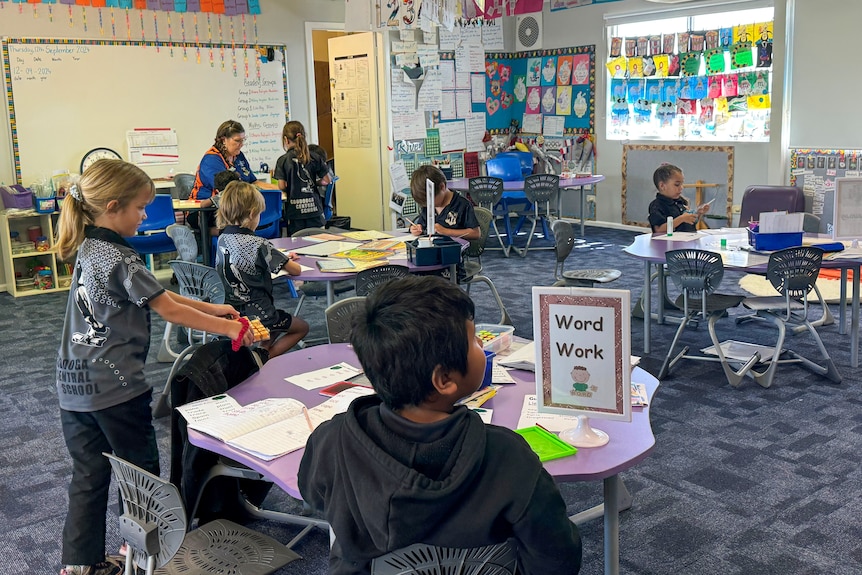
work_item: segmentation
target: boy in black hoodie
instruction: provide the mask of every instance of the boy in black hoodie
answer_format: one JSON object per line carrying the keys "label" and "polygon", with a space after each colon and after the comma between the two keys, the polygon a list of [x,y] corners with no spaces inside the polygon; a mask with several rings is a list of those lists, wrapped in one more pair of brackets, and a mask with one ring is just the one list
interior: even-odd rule
{"label": "boy in black hoodie", "polygon": [[519,572],[528,575],[575,575],[581,565],[581,543],[577,529],[566,516],[566,506],[554,482],[525,441],[511,430],[483,423],[479,415],[454,403],[474,392],[482,382],[486,361],[481,342],[475,337],[474,304],[465,292],[439,277],[408,276],[381,285],[368,299],[364,309],[354,318],[351,343],[377,394],[354,400],[348,411],[319,426],[310,437],[299,470],[299,488],[304,500],[325,516],[336,537],[330,553],[330,574],[338,575],[369,573],[371,559],[415,543],[460,548],[480,547],[511,540],[518,552]]}

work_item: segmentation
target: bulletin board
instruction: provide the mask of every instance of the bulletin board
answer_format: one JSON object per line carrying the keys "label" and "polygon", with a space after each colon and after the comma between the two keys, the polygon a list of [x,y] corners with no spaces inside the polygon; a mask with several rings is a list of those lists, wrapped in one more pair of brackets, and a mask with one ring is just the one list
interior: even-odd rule
{"label": "bulletin board", "polygon": [[[2,55],[16,179],[25,186],[60,169],[78,172],[83,155],[92,148],[108,147],[128,159],[126,132],[137,128],[172,128],[177,132],[180,171],[194,171],[205,151],[212,146],[217,126],[229,118],[243,123],[248,139],[243,151],[255,171],[263,162],[272,165],[282,153],[281,131],[288,116],[287,79],[284,46],[166,44],[153,42],[38,39],[6,39],[2,41]],[[148,166],[144,169],[152,176],[165,176],[168,166]],[[258,48],[269,48],[274,58],[263,58]]]}
{"label": "bulletin board", "polygon": [[820,217],[820,233],[832,234],[833,228],[835,179],[841,177],[859,177],[862,172],[862,150],[854,149],[830,149],[790,148],[790,170],[789,183],[802,189],[805,195],[805,210]]}
{"label": "bulletin board", "polygon": [[[664,162],[679,166],[684,172],[685,182],[689,184],[701,181],[719,185],[715,187],[704,188],[704,203],[715,199],[710,212],[720,219],[705,219],[710,228],[727,226],[731,218],[734,172],[734,146],[638,145],[624,145],[622,159],[622,219],[625,224],[649,227],[648,218],[648,208],[651,201],[655,199],[656,189],[652,179],[655,169]],[[695,191],[687,187],[684,194],[692,205],[695,200]]]}
{"label": "bulletin board", "polygon": [[[595,45],[512,53],[486,53],[485,102],[473,104],[473,111],[487,113],[487,129],[493,134],[506,132],[513,121],[517,121],[522,134],[540,134],[561,137],[565,135],[595,133]],[[546,122],[554,122],[562,129],[562,133],[552,134],[545,128]]]}

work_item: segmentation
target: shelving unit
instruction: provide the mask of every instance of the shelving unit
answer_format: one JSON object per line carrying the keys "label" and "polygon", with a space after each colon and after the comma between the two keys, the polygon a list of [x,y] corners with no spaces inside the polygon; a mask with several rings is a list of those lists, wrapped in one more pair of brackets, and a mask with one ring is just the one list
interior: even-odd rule
{"label": "shelving unit", "polygon": [[[5,211],[0,211],[0,248],[7,276],[7,292],[16,297],[36,295],[61,291],[68,291],[71,279],[70,275],[62,275],[57,272],[63,263],[59,260],[54,240],[54,226],[58,212],[51,214],[40,214],[33,210],[23,211]],[[48,239],[49,247],[48,251],[37,251],[34,246],[29,251],[13,253],[10,231],[18,231],[19,237],[28,242],[28,228],[35,225],[41,226],[41,235]],[[16,281],[17,277],[27,277],[29,271],[36,264],[50,268],[53,288],[41,289],[34,286],[20,290]]]}

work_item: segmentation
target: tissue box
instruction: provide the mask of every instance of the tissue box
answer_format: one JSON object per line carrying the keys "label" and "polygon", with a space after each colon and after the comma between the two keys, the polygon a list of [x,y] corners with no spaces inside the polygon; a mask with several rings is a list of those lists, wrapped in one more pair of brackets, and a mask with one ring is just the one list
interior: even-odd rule
{"label": "tissue box", "polygon": [[2,198],[3,206],[7,209],[13,208],[24,209],[31,209],[33,206],[33,197],[32,192],[19,185],[11,186],[0,186],[0,198]]}
{"label": "tissue box", "polygon": [[461,258],[461,244],[458,242],[447,237],[438,237],[433,239],[432,246],[428,247],[418,247],[418,240],[409,241],[405,243],[407,250],[408,260],[418,266],[449,265],[454,264],[459,262]]}
{"label": "tissue box", "polygon": [[759,233],[758,231],[749,229],[748,232],[750,245],[756,250],[761,251],[773,251],[802,245],[802,240],[803,232],[783,233]]}

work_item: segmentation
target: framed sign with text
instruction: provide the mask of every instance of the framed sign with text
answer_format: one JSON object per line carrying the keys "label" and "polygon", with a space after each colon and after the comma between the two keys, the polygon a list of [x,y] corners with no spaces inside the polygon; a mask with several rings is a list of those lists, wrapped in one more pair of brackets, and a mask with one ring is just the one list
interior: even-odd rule
{"label": "framed sign with text", "polygon": [[626,421],[631,421],[630,292],[626,290],[554,287],[533,287],[533,307],[538,411]]}

